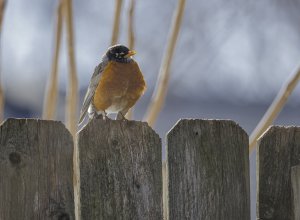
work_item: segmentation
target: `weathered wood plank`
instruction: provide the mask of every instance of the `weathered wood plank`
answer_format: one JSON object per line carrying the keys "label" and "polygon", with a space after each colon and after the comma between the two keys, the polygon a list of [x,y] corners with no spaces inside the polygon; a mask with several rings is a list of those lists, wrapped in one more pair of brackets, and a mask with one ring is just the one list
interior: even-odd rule
{"label": "weathered wood plank", "polygon": [[81,219],[124,219],[133,220],[162,219],[162,168],[161,141],[159,137],[146,123],[131,121],[126,121],[104,120],[97,119],[90,122],[78,135],[77,144],[79,156],[80,193],[79,215],[81,215]]}
{"label": "weathered wood plank", "polygon": [[168,189],[167,184],[167,180],[166,165],[166,161],[163,161],[162,166],[162,173],[163,189],[163,219],[167,220],[167,212],[168,214],[167,207],[168,209],[167,202],[167,191]]}
{"label": "weathered wood plank", "polygon": [[300,220],[300,165],[298,165],[291,168],[291,178],[292,188],[293,208],[294,220]]}
{"label": "weathered wood plank", "polygon": [[0,220],[13,220],[68,219],[74,219],[73,182],[72,176],[73,170],[73,141],[70,134],[62,123],[53,121],[45,121],[33,119],[8,119],[0,126]]}
{"label": "weathered wood plank", "polygon": [[300,128],[294,127],[285,127],[273,126],[267,130],[267,132],[259,139],[257,149],[257,218],[260,219],[283,220],[293,220],[292,200],[291,191],[291,167],[300,164]]}
{"label": "weathered wood plank", "polygon": [[168,194],[168,219],[173,220],[182,220],[186,219],[191,220],[250,220],[249,164],[248,149],[248,137],[244,130],[235,123],[231,121],[223,120],[181,120],[175,126],[167,135],[167,164]]}

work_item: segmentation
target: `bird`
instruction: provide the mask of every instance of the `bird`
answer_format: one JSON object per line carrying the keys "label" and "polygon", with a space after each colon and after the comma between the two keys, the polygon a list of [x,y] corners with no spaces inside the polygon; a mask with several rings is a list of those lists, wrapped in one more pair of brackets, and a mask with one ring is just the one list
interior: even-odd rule
{"label": "bird", "polygon": [[106,52],[102,57],[102,61],[96,67],[90,81],[82,106],[78,123],[80,126],[88,112],[89,119],[98,118],[106,119],[108,114],[113,113],[117,113],[116,119],[119,120],[125,119],[125,116],[129,109],[134,106],[137,101],[144,93],[146,89],[146,84],[143,75],[137,62],[131,57],[136,54],[136,50],[131,50],[127,47],[121,44],[117,44],[108,48]]}

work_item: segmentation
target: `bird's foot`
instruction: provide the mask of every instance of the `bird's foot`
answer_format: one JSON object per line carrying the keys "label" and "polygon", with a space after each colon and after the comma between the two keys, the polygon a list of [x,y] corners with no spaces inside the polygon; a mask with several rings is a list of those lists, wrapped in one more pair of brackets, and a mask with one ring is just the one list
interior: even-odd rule
{"label": "bird's foot", "polygon": [[104,120],[106,120],[110,118],[108,117],[106,112],[104,110],[104,112],[100,114],[96,114],[94,118]]}
{"label": "bird's foot", "polygon": [[119,120],[128,121],[128,120],[122,112],[118,112],[116,119],[117,120]]}
{"label": "bird's foot", "polygon": [[102,114],[98,114],[94,117],[97,119],[99,119],[103,120],[104,118]]}
{"label": "bird's foot", "polygon": [[111,118],[108,117],[106,112],[104,110],[103,119],[104,120],[109,120]]}

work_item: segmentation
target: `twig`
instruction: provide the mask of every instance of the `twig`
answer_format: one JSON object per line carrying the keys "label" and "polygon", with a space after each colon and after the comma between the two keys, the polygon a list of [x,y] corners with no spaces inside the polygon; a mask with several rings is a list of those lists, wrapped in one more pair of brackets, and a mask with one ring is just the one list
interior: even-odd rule
{"label": "twig", "polygon": [[120,19],[120,17],[122,5],[123,0],[116,0],[115,5],[114,21],[113,28],[111,43],[111,45],[113,45],[117,44],[119,35]]}
{"label": "twig", "polygon": [[60,48],[61,41],[62,23],[62,12],[63,2],[64,1],[60,0],[58,4],[57,11],[57,20],[55,40],[55,48],[52,65],[51,73],[48,86],[47,88],[47,92],[45,95],[45,99],[43,113],[43,118],[46,119],[54,119],[57,105],[57,93],[58,95],[57,86],[57,81],[58,64]]}
{"label": "twig", "polygon": [[[1,73],[0,76],[0,121],[2,121],[4,117],[4,94],[1,81]],[[6,6],[6,0],[0,0],[0,35],[2,35],[2,26],[4,14],[5,4]],[[2,71],[0,68],[0,72]]]}
{"label": "twig", "polygon": [[[135,4],[135,0],[131,0],[128,12],[128,46],[130,49],[134,49],[135,45],[134,25],[134,14]],[[127,120],[128,119],[132,119],[133,117],[133,108],[131,108],[126,115]]]}
{"label": "twig", "polygon": [[287,80],[286,84],[285,82],[275,98],[265,114],[264,115],[250,136],[249,151],[250,153],[255,149],[257,140],[266,130],[272,123],[276,118],[279,113],[282,109],[288,99],[300,79],[300,68]]}
{"label": "twig", "polygon": [[159,76],[154,93],[153,92],[152,98],[145,117],[143,118],[150,124],[148,125],[153,126],[159,114],[164,103],[168,87],[169,80],[170,76],[170,68],[173,55],[177,39],[181,24],[182,19],[184,12],[185,0],[178,0],[178,6],[173,17],[173,20],[171,28],[166,52],[165,52],[162,64],[160,68]]}
{"label": "twig", "polygon": [[72,0],[65,0],[65,13],[67,32],[68,53],[69,55],[69,89],[67,93],[66,119],[66,123],[71,133],[71,134],[75,135],[76,131],[77,123],[77,110],[78,96],[77,92],[78,88],[77,74],[75,61],[74,44],[73,22],[72,9]]}

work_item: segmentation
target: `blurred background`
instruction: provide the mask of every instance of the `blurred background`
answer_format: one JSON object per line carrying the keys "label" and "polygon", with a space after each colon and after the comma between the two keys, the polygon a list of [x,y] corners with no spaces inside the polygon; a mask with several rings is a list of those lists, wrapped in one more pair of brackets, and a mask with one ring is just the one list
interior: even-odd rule
{"label": "blurred background", "polygon": [[[198,1],[187,1],[182,25],[172,63],[169,89],[164,106],[154,127],[163,139],[168,131],[180,118],[198,118],[231,119],[237,122],[249,135],[257,124],[288,77],[298,66],[300,59],[300,0],[272,0],[258,1],[236,0],[200,0]],[[46,84],[50,73],[54,48],[57,1],[24,0],[8,0],[5,11],[1,36],[1,79],[5,95],[5,117],[41,117],[43,109]],[[134,20],[136,59],[144,74],[148,87],[147,91],[137,104],[134,113],[134,119],[141,120],[146,111],[154,89],[166,44],[173,13],[178,0],[137,0]],[[93,0],[86,1],[74,0],[73,5],[75,44],[75,53],[80,95],[79,104],[81,104],[93,70],[110,44],[113,21],[115,1]],[[68,84],[68,68],[66,38],[67,33],[63,32],[59,66],[59,96],[57,114],[58,120],[64,120],[66,88]],[[287,125],[300,125],[300,86],[298,86],[289,99],[287,104],[276,120],[274,124]],[[121,17],[119,43],[127,45],[127,12],[129,1],[124,0]],[[250,156],[251,168],[251,205],[252,219],[255,219],[255,152]]]}

